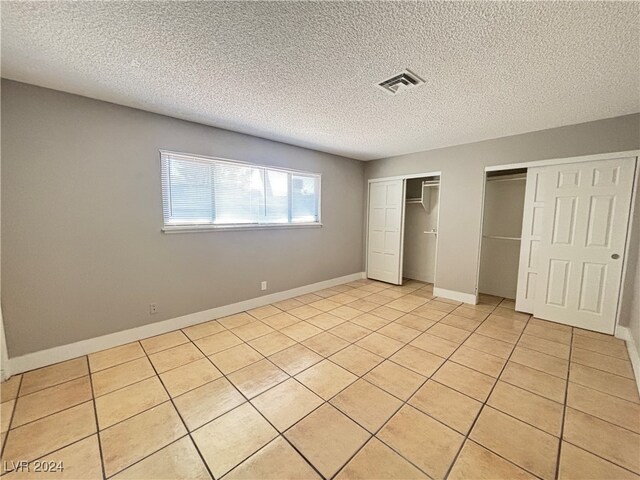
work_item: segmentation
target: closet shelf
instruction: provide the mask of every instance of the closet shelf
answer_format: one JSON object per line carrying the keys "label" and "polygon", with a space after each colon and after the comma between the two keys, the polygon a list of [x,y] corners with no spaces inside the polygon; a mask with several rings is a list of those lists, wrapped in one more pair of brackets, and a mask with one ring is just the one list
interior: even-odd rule
{"label": "closet shelf", "polygon": [[433,230],[431,231],[423,231],[424,234],[430,234],[437,235],[437,231],[433,231]]}
{"label": "closet shelf", "polygon": [[409,204],[422,203],[422,199],[420,198],[407,198],[405,202]]}
{"label": "closet shelf", "polygon": [[498,239],[502,240],[521,241],[521,238],[519,237],[499,236],[495,235],[483,235],[483,238]]}

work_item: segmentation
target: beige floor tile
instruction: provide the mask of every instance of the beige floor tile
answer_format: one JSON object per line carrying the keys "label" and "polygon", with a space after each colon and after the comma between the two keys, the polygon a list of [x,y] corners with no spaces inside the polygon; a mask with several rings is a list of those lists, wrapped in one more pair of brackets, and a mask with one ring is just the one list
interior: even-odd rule
{"label": "beige floor tile", "polygon": [[501,380],[547,398],[563,404],[565,399],[566,381],[558,377],[553,376],[532,368],[513,362],[508,362],[503,372],[500,377]]}
{"label": "beige floor tile", "polygon": [[440,323],[464,330],[469,332],[473,332],[482,322],[482,320],[478,320],[472,319],[462,316],[457,315],[454,313],[450,313],[441,320]]}
{"label": "beige floor tile", "polygon": [[407,344],[406,346],[401,349],[389,358],[390,360],[426,377],[431,376],[445,361],[445,359],[431,353]]}
{"label": "beige floor tile", "polygon": [[623,360],[591,351],[578,348],[573,348],[571,361],[577,363],[611,373],[631,379],[635,379],[633,369],[629,360]]}
{"label": "beige floor tile", "polygon": [[256,319],[245,312],[242,312],[237,314],[232,315],[218,319],[218,321],[224,328],[229,329],[235,328],[249,323]]}
{"label": "beige floor tile", "polygon": [[323,360],[295,376],[296,379],[324,399],[328,400],[340,391],[356,380],[356,376],[339,366],[327,360]]}
{"label": "beige floor tile", "polygon": [[563,418],[563,405],[548,399],[501,381],[499,381],[496,385],[487,403],[494,408],[547,432],[555,436],[560,436]]}
{"label": "beige floor tile", "polygon": [[579,447],[636,473],[640,473],[640,435],[571,408],[567,408],[565,414],[565,423],[563,433],[563,439]]}
{"label": "beige floor tile", "polygon": [[301,306],[305,304],[295,299],[287,299],[282,301],[274,303],[273,306],[280,309],[281,310],[285,311],[285,312],[290,310]]}
{"label": "beige floor tile", "polygon": [[[3,479],[10,480],[24,479],[51,478],[58,480],[99,480],[103,478],[101,460],[98,439],[96,434],[72,444],[38,460],[39,465],[31,464],[28,469],[11,473],[3,477]],[[62,470],[44,473],[41,469],[43,464],[48,465],[62,466]]]}
{"label": "beige floor tile", "polygon": [[157,336],[148,338],[140,341],[143,348],[148,355],[189,342],[189,339],[182,331],[178,330]]}
{"label": "beige floor tile", "polygon": [[569,361],[533,350],[519,346],[516,346],[512,355],[510,361],[536,369],[548,374],[556,376],[564,379],[568,379],[568,371]]}
{"label": "beige floor tile", "polygon": [[270,333],[275,332],[275,330],[269,326],[258,320],[252,322],[233,329],[230,331],[233,333],[244,341],[247,342],[254,339],[261,337]]}
{"label": "beige floor tile", "polygon": [[178,439],[187,433],[185,428],[170,401],[164,403],[100,432],[100,437],[105,473],[108,478]]}
{"label": "beige floor tile", "polygon": [[350,306],[344,305],[331,311],[331,314],[343,320],[350,320],[362,314],[363,312]]}
{"label": "beige floor tile", "polygon": [[220,378],[188,392],[174,399],[175,405],[190,432],[245,402],[244,398],[232,384],[225,378]]}
{"label": "beige floor tile", "polygon": [[326,298],[342,305],[346,305],[358,300],[358,297],[356,297],[344,292],[342,292]]}
{"label": "beige floor tile", "polygon": [[624,360],[629,360],[626,345],[615,343],[608,341],[603,341],[580,335],[576,335],[573,340],[572,346],[606,355],[612,356]]}
{"label": "beige floor tile", "polygon": [[296,344],[296,341],[278,331],[273,332],[250,341],[249,344],[250,345],[261,354],[265,356],[269,356]]}
{"label": "beige floor tile", "polygon": [[281,332],[287,336],[298,342],[301,342],[308,338],[309,338],[322,332],[322,330],[315,326],[305,321],[301,321],[297,323],[282,329]]}
{"label": "beige floor tile", "polygon": [[9,431],[2,457],[4,461],[17,461],[21,460],[32,461],[90,435],[97,432],[93,403],[90,401],[62,411]]}
{"label": "beige floor tile", "polygon": [[385,479],[407,480],[412,479],[427,479],[427,476],[414,466],[374,437],[370,439],[367,443],[343,469],[338,474],[335,478],[338,480],[345,480],[349,479],[356,480]]}
{"label": "beige floor tile", "polygon": [[500,304],[503,299],[502,297],[487,294],[483,294],[481,293],[478,297],[478,304],[481,305],[490,305],[495,307]]}
{"label": "beige floor tile", "polygon": [[567,332],[573,332],[573,327],[555,322],[540,319],[535,317],[531,317],[527,325],[531,325],[540,326],[549,329],[561,330]]}
{"label": "beige floor tile", "polygon": [[467,338],[463,345],[477,350],[497,356],[504,359],[508,359],[514,348],[513,344],[505,342],[489,337],[476,333],[475,333]]}
{"label": "beige floor tile", "polygon": [[282,312],[275,315],[266,318],[261,321],[266,324],[272,328],[276,330],[280,330],[284,328],[299,322],[300,319],[286,312]]}
{"label": "beige floor tile", "polygon": [[393,322],[383,327],[377,332],[391,338],[404,343],[407,343],[414,339],[422,333],[418,330],[401,325],[396,322]]}
{"label": "beige floor tile", "polygon": [[532,335],[551,341],[553,341],[567,345],[571,345],[572,331],[560,330],[546,326],[535,324],[530,324],[525,328],[524,332],[528,334]]}
{"label": "beige floor tile", "polygon": [[223,375],[208,359],[204,358],[160,374],[163,383],[172,398],[183,394],[193,389],[217,379]]}
{"label": "beige floor tile", "polygon": [[[78,358],[35,370],[23,374],[19,394],[20,396],[25,395],[87,375],[89,373],[86,356]],[[140,356],[145,356],[143,351]]]}
{"label": "beige floor tile", "polygon": [[270,389],[256,397],[251,401],[255,408],[263,414],[279,431],[283,432],[299,420],[308,414],[323,403],[323,400],[310,390],[294,379],[289,379]]}
{"label": "beige floor tile", "polygon": [[226,473],[242,462],[248,457],[260,449],[278,435],[277,431],[259,414],[251,404],[245,403],[192,433],[193,439],[214,476],[218,478]]}
{"label": "beige floor tile", "polygon": [[445,385],[480,401],[484,402],[488,396],[496,380],[492,377],[481,373],[450,361],[448,361],[434,374],[433,379]]}
{"label": "beige floor tile", "polygon": [[387,360],[383,362],[368,373],[363,378],[400,399],[405,401],[426,381],[426,377],[418,374],[406,368]]}
{"label": "beige floor tile", "polygon": [[9,400],[0,404],[0,432],[4,433],[9,430],[9,428],[13,413],[16,401],[14,400]]}
{"label": "beige floor tile", "polygon": [[387,324],[391,323],[391,321],[372,314],[373,313],[369,312],[361,315],[351,320],[351,324],[360,326],[372,331],[381,328]]}
{"label": "beige floor tile", "polygon": [[589,367],[574,363],[570,365],[570,381],[592,388],[596,390],[616,396],[635,403],[640,403],[638,392],[635,381],[630,379]]}
{"label": "beige floor tile", "polygon": [[299,343],[270,356],[269,359],[280,368],[290,375],[292,376],[321,361],[324,358]]}
{"label": "beige floor tile", "polygon": [[382,429],[376,436],[381,440],[434,479],[440,479],[444,478],[458,451],[464,440],[463,436],[411,406],[404,405]]}
{"label": "beige floor tile", "polygon": [[566,360],[568,360],[570,355],[570,346],[560,343],[543,339],[542,338],[524,333],[521,337],[517,345],[523,347]]}
{"label": "beige floor tile", "polygon": [[449,312],[444,312],[440,310],[433,309],[429,307],[429,303],[417,308],[410,313],[435,322],[439,321],[446,316]]}
{"label": "beige floor tile", "polygon": [[483,323],[476,329],[475,333],[476,333],[509,343],[513,344],[517,343],[520,334],[509,331],[489,324]]}
{"label": "beige floor tile", "polygon": [[447,304],[456,306],[457,307],[463,305],[463,303],[459,301],[443,297],[435,297],[434,300],[435,301]]}
{"label": "beige floor tile", "polygon": [[387,304],[370,311],[370,313],[383,319],[388,322],[395,321],[406,313],[409,313],[390,308]]}
{"label": "beige floor tile", "polygon": [[435,322],[410,313],[403,316],[393,323],[404,326],[420,332],[423,332],[435,324]]}
{"label": "beige floor tile", "polygon": [[305,294],[294,298],[298,301],[300,302],[304,305],[306,305],[315,301],[317,301],[324,298],[320,296],[312,293],[308,294]]}
{"label": "beige floor tile", "polygon": [[365,337],[371,333],[371,330],[360,325],[348,322],[346,322],[330,329],[329,332],[349,342],[355,342]]}
{"label": "beige floor tile", "polygon": [[[387,303],[392,300],[395,299],[402,297],[405,293],[401,291],[396,290],[392,288],[387,288],[378,292],[377,291],[377,295],[388,299]],[[370,296],[374,296],[375,295],[371,295],[366,297],[370,299]]]}
{"label": "beige floor tile", "polygon": [[131,385],[97,398],[95,401],[99,428],[104,429],[155,406],[160,404],[169,399],[169,397],[158,377],[154,377],[132,385]]}
{"label": "beige floor tile", "polygon": [[525,322],[528,320],[531,315],[526,313],[517,312],[510,308],[505,308],[499,305],[494,311],[493,309],[492,315],[495,315],[514,320]]}
{"label": "beige floor tile", "polygon": [[365,442],[369,439],[370,435],[357,424],[329,404],[324,404],[285,433],[287,438],[315,467],[325,478],[331,478]]}
{"label": "beige floor tile", "polygon": [[567,397],[567,406],[599,418],[616,425],[633,431],[640,434],[640,404],[627,401],[614,396],[591,389],[569,381]]}
{"label": "beige floor tile", "polygon": [[457,306],[455,305],[440,301],[436,297],[434,299],[428,302],[425,307],[447,313],[449,313],[456,309]]}
{"label": "beige floor tile", "polygon": [[524,329],[526,325],[526,321],[515,320],[495,315],[492,313],[483,323],[483,325],[488,326],[496,327],[516,335],[520,335]]}
{"label": "beige floor tile", "polygon": [[355,343],[360,347],[370,351],[375,354],[384,357],[389,357],[403,347],[404,343],[374,332]]}
{"label": "beige floor tile", "polygon": [[382,295],[381,293],[375,293],[370,295],[369,295],[362,298],[361,299],[371,303],[373,303],[379,306],[384,305],[388,303],[394,299],[386,295]]}
{"label": "beige floor tile", "polygon": [[309,307],[315,308],[319,310],[324,312],[328,312],[333,310],[341,306],[341,304],[325,298],[308,304]]}
{"label": "beige floor tile", "polygon": [[16,405],[12,423],[12,428],[14,428],[82,403],[92,399],[91,384],[88,375],[68,382],[44,389],[31,394],[19,397]]}
{"label": "beige floor tile", "polygon": [[0,401],[3,402],[17,398],[21,380],[22,380],[22,375],[13,375],[11,378],[1,383],[0,384]]}
{"label": "beige floor tile", "polygon": [[250,310],[248,310],[247,313],[259,320],[262,320],[268,317],[281,313],[283,311],[272,305],[268,305],[260,307]]}
{"label": "beige floor tile", "polygon": [[212,479],[191,439],[187,437],[183,437],[114,476],[112,480],[155,480],[159,479],[166,480],[178,479],[187,480],[207,480]]}
{"label": "beige floor tile", "polygon": [[166,372],[167,371],[203,358],[205,357],[200,350],[192,343],[185,344],[170,348],[149,356],[149,358],[158,373]]}
{"label": "beige floor tile", "polygon": [[587,337],[598,340],[603,341],[614,343],[621,345],[625,345],[624,340],[617,338],[612,335],[585,330],[578,328],[573,328],[574,335]]}
{"label": "beige floor tile", "polygon": [[243,343],[214,354],[209,357],[214,364],[220,371],[226,375],[252,364],[263,359],[263,355],[247,344]]}
{"label": "beige floor tile", "polygon": [[304,345],[322,356],[327,357],[335,353],[349,345],[349,342],[327,332],[323,332],[302,342]]}
{"label": "beige floor tile", "polygon": [[183,329],[183,331],[192,341],[224,331],[226,329],[216,320],[211,320],[211,321],[191,326]]}
{"label": "beige floor tile", "polygon": [[329,313],[324,313],[324,312],[307,320],[307,322],[322,330],[328,330],[332,328],[345,322],[345,320],[333,314],[333,312]]}
{"label": "beige floor tile", "polygon": [[459,346],[459,344],[450,341],[443,338],[431,335],[428,330],[411,342],[411,345],[444,358],[449,357]]}
{"label": "beige floor tile", "polygon": [[370,432],[374,433],[383,426],[386,421],[399,409],[402,404],[400,400],[368,382],[363,380],[358,380],[333,398],[330,403]]}
{"label": "beige floor tile", "polygon": [[479,480],[534,480],[536,477],[532,475],[481,446],[467,439],[448,477],[449,480],[466,480],[470,479]]}
{"label": "beige floor tile", "polygon": [[546,480],[555,479],[556,461],[559,439],[490,407],[484,407],[469,437],[476,442],[530,472]]}
{"label": "beige floor tile", "polygon": [[[145,353],[139,342],[135,342],[123,345],[88,355],[89,366],[92,373],[139,358],[144,357]],[[81,359],[77,359],[68,362],[78,362],[77,368],[79,372],[84,370]]]}
{"label": "beige floor tile", "polygon": [[295,449],[285,440],[279,436],[246,460],[225,476],[225,480],[253,480],[257,479],[280,480],[301,480],[322,479]]}
{"label": "beige floor tile", "polygon": [[426,303],[426,299],[422,299],[423,301],[422,303],[417,305],[411,302],[405,300],[406,297],[401,297],[386,304],[385,306],[399,311],[403,313],[408,313],[410,312],[422,304]]}
{"label": "beige floor tile", "polygon": [[240,391],[246,398],[252,398],[283,381],[290,377],[287,374],[268,360],[264,359],[234,372],[227,377]]}
{"label": "beige floor tile", "polygon": [[450,360],[493,377],[498,377],[501,372],[506,360],[496,356],[462,345],[450,358]]}
{"label": "beige floor tile", "polygon": [[305,320],[322,313],[323,311],[313,307],[307,304],[296,308],[289,311],[288,313],[295,316],[301,320]]}
{"label": "beige floor tile", "polygon": [[365,297],[365,298],[356,300],[348,304],[351,308],[355,308],[361,312],[369,312],[374,309],[381,305],[380,304],[369,300]]}
{"label": "beige floor tile", "polygon": [[481,403],[448,387],[429,379],[411,398],[408,403],[416,408],[429,415],[464,435],[468,433],[482,405]]}
{"label": "beige floor tile", "polygon": [[368,372],[384,360],[385,359],[355,345],[351,345],[333,355],[329,359],[357,376],[361,376]]}
{"label": "beige floor tile", "polygon": [[453,314],[474,320],[481,321],[485,320],[490,313],[470,308],[465,304],[463,304],[455,309],[452,313]]}
{"label": "beige floor tile", "polygon": [[156,374],[147,356],[122,364],[99,371],[91,375],[91,379],[94,395],[97,397],[153,376]]}
{"label": "beige floor tile", "polygon": [[640,477],[627,470],[624,469],[573,445],[562,441],[558,480],[600,480],[604,479],[627,480],[638,480]]}
{"label": "beige floor tile", "polygon": [[218,333],[195,340],[194,343],[204,354],[208,356],[240,344],[243,343],[241,339],[229,331],[225,331]]}

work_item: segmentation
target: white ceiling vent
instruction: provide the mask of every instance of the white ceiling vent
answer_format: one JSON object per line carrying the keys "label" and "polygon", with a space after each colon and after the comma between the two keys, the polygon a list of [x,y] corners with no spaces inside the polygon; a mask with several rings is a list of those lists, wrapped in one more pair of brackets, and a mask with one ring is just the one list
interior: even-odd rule
{"label": "white ceiling vent", "polygon": [[422,79],[409,70],[405,70],[378,84],[377,85],[382,89],[389,94],[394,95],[400,91],[415,87],[424,83]]}

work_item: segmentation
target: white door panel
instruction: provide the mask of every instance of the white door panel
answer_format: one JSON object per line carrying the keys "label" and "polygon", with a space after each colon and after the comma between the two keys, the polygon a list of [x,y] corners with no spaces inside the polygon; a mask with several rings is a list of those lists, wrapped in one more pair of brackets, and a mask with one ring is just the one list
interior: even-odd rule
{"label": "white door panel", "polygon": [[536,254],[537,260],[530,258],[538,270],[533,311],[536,317],[610,334],[614,331],[624,254],[635,165],[635,158],[619,159],[535,168],[544,174],[544,222]]}
{"label": "white door panel", "polygon": [[369,210],[367,268],[367,277],[400,285],[402,276],[401,265],[402,218],[404,203],[404,180],[399,180],[372,182],[369,188]]}

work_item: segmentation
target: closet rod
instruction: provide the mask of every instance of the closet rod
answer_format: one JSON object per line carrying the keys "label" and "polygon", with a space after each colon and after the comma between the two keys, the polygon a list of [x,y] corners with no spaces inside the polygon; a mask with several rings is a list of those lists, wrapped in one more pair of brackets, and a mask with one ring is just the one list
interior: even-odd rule
{"label": "closet rod", "polygon": [[519,181],[526,180],[526,175],[523,175],[519,176],[510,176],[498,177],[500,176],[494,177],[487,177],[487,182],[494,182],[515,181]]}
{"label": "closet rod", "polygon": [[493,235],[483,235],[483,238],[487,238],[504,240],[521,241],[521,238],[519,237],[499,236]]}

